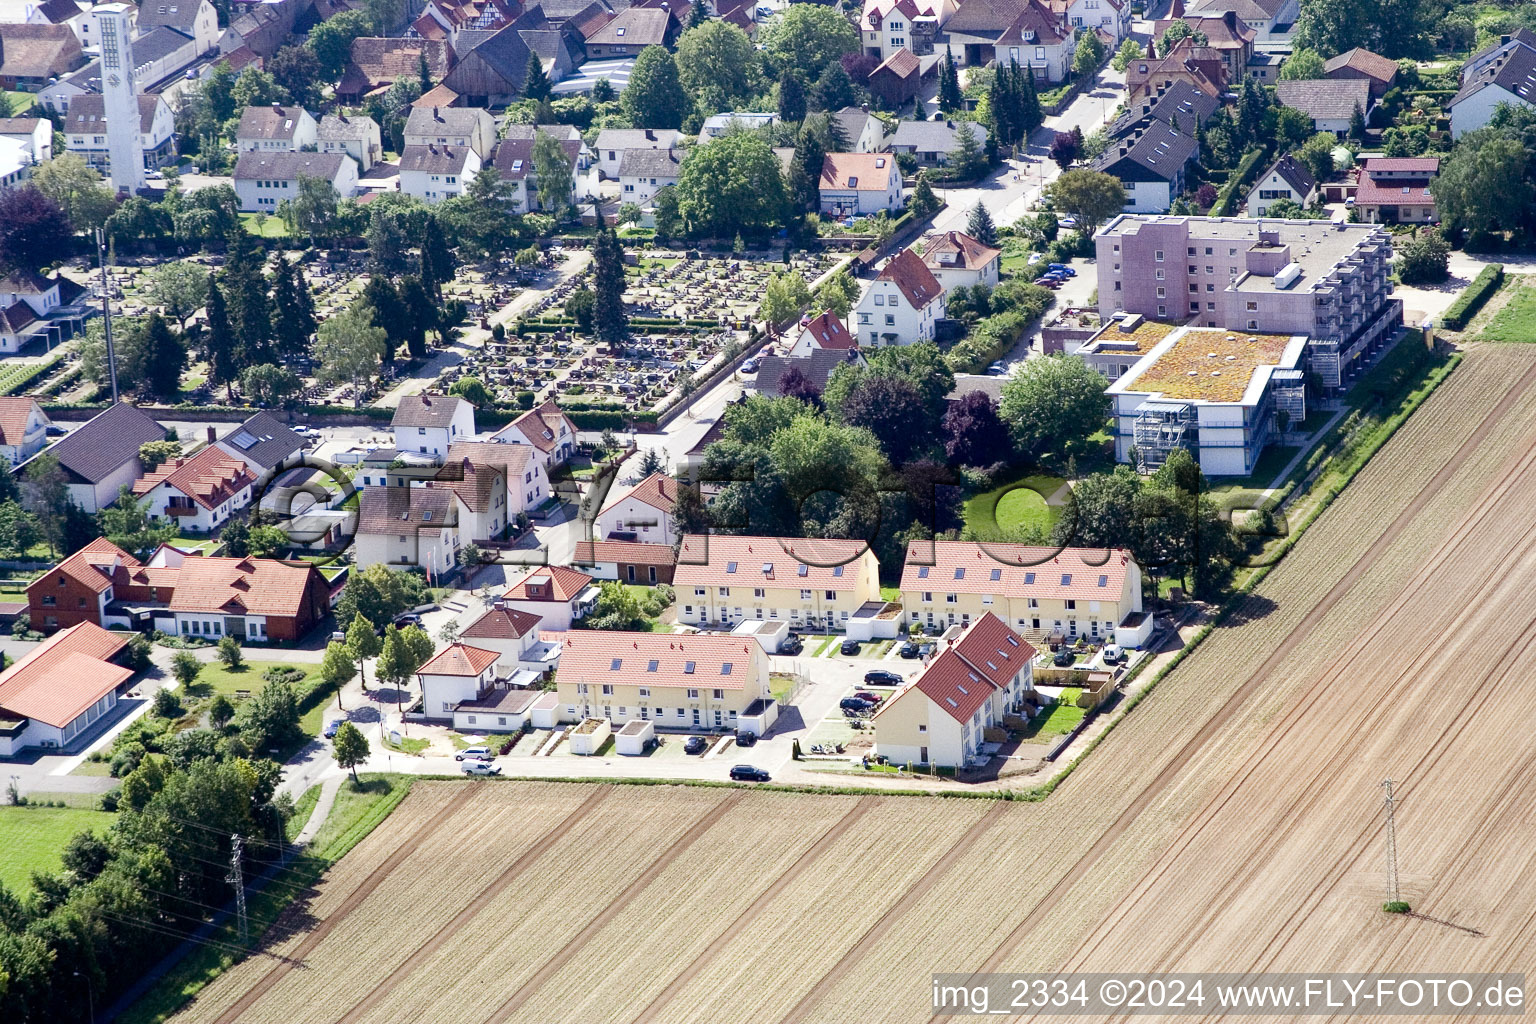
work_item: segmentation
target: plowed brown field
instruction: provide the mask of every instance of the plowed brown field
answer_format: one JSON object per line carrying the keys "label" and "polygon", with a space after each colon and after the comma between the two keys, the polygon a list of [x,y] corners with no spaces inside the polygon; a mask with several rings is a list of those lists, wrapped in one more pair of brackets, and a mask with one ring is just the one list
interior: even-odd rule
{"label": "plowed brown field", "polygon": [[[925,1022],[933,972],[1085,970],[1524,971],[1536,956],[1536,409],[1536,350],[1514,347],[1476,349],[1303,538],[1236,616],[1158,687],[1048,800],[1035,804],[552,784],[424,784],[322,884],[305,923],[273,945],[290,960],[251,958],[218,980],[176,1020],[191,1024],[432,1021],[447,1024],[582,1022]],[[1378,784],[1396,779],[1402,884],[1415,916],[1383,915],[1383,822]]]}

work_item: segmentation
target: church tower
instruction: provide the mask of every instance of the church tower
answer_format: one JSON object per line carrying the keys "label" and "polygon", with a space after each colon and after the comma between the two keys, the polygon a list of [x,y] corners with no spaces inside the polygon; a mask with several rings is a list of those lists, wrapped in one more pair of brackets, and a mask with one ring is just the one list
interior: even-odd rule
{"label": "church tower", "polygon": [[110,179],[112,187],[121,194],[136,195],[145,184],[139,108],[132,52],[132,32],[134,5],[122,2],[109,2],[96,5],[90,13],[98,25],[101,56],[102,87],[110,164]]}

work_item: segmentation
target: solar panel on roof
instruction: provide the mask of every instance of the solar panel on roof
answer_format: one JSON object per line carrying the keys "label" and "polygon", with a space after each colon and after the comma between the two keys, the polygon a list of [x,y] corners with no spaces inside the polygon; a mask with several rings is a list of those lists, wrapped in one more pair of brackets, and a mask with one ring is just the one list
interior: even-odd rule
{"label": "solar panel on roof", "polygon": [[257,438],[246,431],[241,430],[230,439],[233,444],[242,450],[246,450],[258,443]]}

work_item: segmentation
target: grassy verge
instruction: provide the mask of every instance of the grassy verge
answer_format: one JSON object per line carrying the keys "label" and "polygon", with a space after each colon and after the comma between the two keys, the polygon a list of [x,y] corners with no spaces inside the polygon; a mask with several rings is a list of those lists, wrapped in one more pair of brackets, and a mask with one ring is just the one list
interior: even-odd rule
{"label": "grassy verge", "polygon": [[316,785],[306,790],[294,804],[294,813],[286,824],[286,837],[290,843],[297,837],[307,823],[312,814],[320,796],[322,786]]}
{"label": "grassy verge", "polygon": [[1479,336],[1484,340],[1498,342],[1521,343],[1536,343],[1536,287],[1519,285],[1507,302],[1491,319]]}
{"label": "grassy verge", "polygon": [[[293,901],[293,886],[306,887],[313,884],[332,865],[377,827],[407,795],[414,778],[408,775],[362,775],[359,790],[349,782],[343,784],[325,822],[306,851],[275,877],[278,883],[250,893],[247,904],[253,934],[262,934]],[[176,965],[159,983],[117,1019],[122,1024],[160,1024],[240,958],[214,947],[200,946]],[[212,938],[221,942],[238,943],[238,933],[231,922],[215,929]]]}
{"label": "grassy verge", "polygon": [[1067,734],[1077,727],[1086,715],[1086,709],[1076,706],[1076,702],[1081,693],[1079,688],[1065,688],[1058,703],[1031,719],[1028,727],[1023,733],[1024,739],[1049,739]]}
{"label": "grassy verge", "polygon": [[0,806],[0,868],[0,884],[15,893],[23,894],[30,891],[32,872],[51,872],[60,869],[62,850],[72,837],[82,831],[104,832],[116,816],[103,811],[77,808],[55,808],[28,806]]}

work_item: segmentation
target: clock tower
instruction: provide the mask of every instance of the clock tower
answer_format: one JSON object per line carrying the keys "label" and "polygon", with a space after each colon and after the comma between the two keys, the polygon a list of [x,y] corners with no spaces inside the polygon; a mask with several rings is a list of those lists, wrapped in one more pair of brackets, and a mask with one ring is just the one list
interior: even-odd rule
{"label": "clock tower", "polygon": [[97,22],[101,55],[101,79],[110,165],[109,177],[112,187],[120,193],[135,195],[144,186],[145,176],[140,128],[140,118],[132,52],[132,40],[134,5],[122,2],[100,3],[91,10],[91,15]]}

